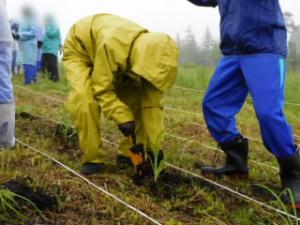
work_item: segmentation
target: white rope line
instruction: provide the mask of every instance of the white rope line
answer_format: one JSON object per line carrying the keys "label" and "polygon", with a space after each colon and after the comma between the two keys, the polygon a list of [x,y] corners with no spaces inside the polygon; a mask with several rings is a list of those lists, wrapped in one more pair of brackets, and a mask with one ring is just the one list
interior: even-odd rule
{"label": "white rope line", "polygon": [[[205,93],[208,91],[204,91],[195,89],[189,88],[179,86],[175,86],[172,88],[176,89],[189,91],[201,93]],[[290,102],[285,102],[286,105],[296,106],[300,106],[300,103]]]}
{"label": "white rope line", "polygon": [[[181,141],[190,142],[194,142],[204,147],[221,153],[224,154],[224,152],[217,148],[209,145],[204,144],[199,141],[195,139],[186,138],[171,134],[166,134],[166,136],[168,136],[174,139],[183,140]],[[251,159],[249,160],[255,164],[263,166],[271,169],[277,172],[280,170],[276,167],[269,165],[265,163],[261,162]]]}
{"label": "white rope line", "polygon": [[110,197],[121,204],[135,212],[146,219],[153,223],[153,224],[162,225],[161,223],[146,214],[140,210],[129,204],[118,197],[112,194],[103,188],[99,186],[92,182],[88,179],[69,167],[53,157],[42,151],[37,149],[38,148],[33,147],[18,139],[16,139],[16,142],[30,149],[35,152],[40,154],[45,157],[54,162],[63,168],[79,178],[84,181],[91,186],[95,188],[104,194]]}
{"label": "white rope line", "polygon": [[200,90],[189,88],[184,87],[180,86],[174,86],[173,89],[175,89],[189,91],[201,93],[206,93],[207,91]]}
{"label": "white rope line", "polygon": [[181,172],[198,178],[219,188],[227,191],[234,195],[238,196],[245,200],[249,202],[252,202],[263,207],[281,214],[288,217],[297,220],[295,221],[300,221],[300,218],[297,217],[281,210],[264,203],[248,196],[232,189],[228,187],[213,181],[200,175],[195,173],[181,168],[176,166],[169,163],[165,163],[167,166]]}
{"label": "white rope line", "polygon": [[[288,213],[271,206],[255,199],[248,196],[232,189],[224,185],[218,183],[193,172],[184,169],[172,164],[165,162],[165,165],[176,170],[189,175],[199,178],[208,183],[212,184],[217,187],[219,188],[227,191],[234,195],[235,197],[238,196],[247,201],[252,202],[266,208],[274,211],[283,215],[299,221],[300,221],[298,218]],[[119,146],[115,143],[107,139],[103,138],[101,138],[103,142],[105,142],[115,147]],[[37,152],[51,159],[52,157],[38,150],[37,151]],[[220,150],[208,145],[202,145],[205,146],[205,147],[220,151]],[[76,176],[77,172],[71,169],[66,166],[68,168],[65,168],[71,172],[74,171]],[[39,116],[41,118],[47,120],[49,119],[45,117]],[[103,189],[94,184],[93,186],[95,185],[98,190],[98,188]],[[185,138],[179,137],[177,137],[183,140],[185,140]],[[122,202],[119,202],[124,205],[122,199]],[[132,205],[130,209],[134,208],[135,209]],[[54,120],[50,119],[49,120],[52,121],[56,121]],[[80,178],[81,177],[83,176],[79,174]],[[82,177],[86,179],[83,180],[87,180],[85,177]],[[137,212],[141,215],[138,210]],[[267,165],[265,164],[261,163],[263,164],[261,165]],[[145,219],[147,215],[145,214]],[[54,159],[55,160],[57,160],[53,162],[55,162],[58,160]],[[18,139],[17,141],[20,143]],[[57,164],[61,164],[60,162]],[[103,190],[106,192],[108,191]],[[125,201],[124,203],[127,204]],[[155,223],[158,224],[160,223]]]}
{"label": "white rope line", "polygon": [[[192,115],[199,116],[200,116],[201,118],[202,114],[198,112],[189,111],[176,108],[168,107],[163,107],[166,109],[170,111],[174,111],[183,113]],[[259,140],[252,137],[246,137],[249,139],[254,141],[263,143],[263,142]],[[300,136],[296,135],[292,135],[296,138],[300,138]],[[204,125],[200,125],[201,127]],[[186,122],[189,123],[191,122]]]}
{"label": "white rope line", "polygon": [[[26,88],[25,87],[18,85],[16,85],[14,86],[19,88],[35,94],[45,98],[47,98],[57,102],[65,104],[64,103],[67,101],[58,98],[47,95],[44,94],[38,91],[30,90],[32,89]],[[202,116],[202,114],[198,112],[194,112],[180,109],[171,107],[165,107],[166,110],[179,112],[192,115],[201,116]],[[263,142],[257,139],[250,137],[246,137],[250,140],[255,141],[260,143],[264,143]],[[300,139],[300,136],[296,135],[293,136],[299,139]],[[198,126],[201,126],[199,123]]]}
{"label": "white rope line", "polygon": [[52,97],[48,95],[46,95],[38,91],[35,91],[28,88],[26,88],[22,86],[18,85],[14,85],[14,86],[23,90],[25,90],[29,92],[34,93],[37,95],[47,98],[60,103],[65,103],[65,101],[57,98],[56,97]]}

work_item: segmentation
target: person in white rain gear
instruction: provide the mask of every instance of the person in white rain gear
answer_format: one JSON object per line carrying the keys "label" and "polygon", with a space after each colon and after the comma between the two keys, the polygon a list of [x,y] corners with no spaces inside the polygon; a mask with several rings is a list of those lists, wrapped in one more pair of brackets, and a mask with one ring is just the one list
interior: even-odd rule
{"label": "person in white rain gear", "polygon": [[15,106],[13,92],[13,86],[11,80],[12,75],[11,70],[13,40],[10,27],[9,20],[7,13],[5,0],[0,0],[0,149],[13,147],[15,144]]}

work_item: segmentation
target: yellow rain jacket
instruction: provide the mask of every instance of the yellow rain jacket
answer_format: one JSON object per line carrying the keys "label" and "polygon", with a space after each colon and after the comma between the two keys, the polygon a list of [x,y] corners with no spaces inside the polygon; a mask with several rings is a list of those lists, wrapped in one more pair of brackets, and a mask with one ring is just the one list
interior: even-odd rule
{"label": "yellow rain jacket", "polygon": [[[160,136],[164,132],[163,109],[161,103],[164,92],[172,87],[176,79],[178,62],[178,49],[173,40],[165,34],[148,32],[145,28],[123,18],[107,14],[99,14],[81,20],[72,27],[65,41],[63,63],[67,78],[72,88],[68,102],[68,108],[78,132],[81,147],[84,152],[84,162],[104,162],[105,154],[101,147],[100,122],[101,111],[108,118],[119,124],[131,121],[136,121],[137,142],[145,144],[148,149],[155,147]],[[128,139],[120,143],[120,149],[125,156],[129,156],[128,150],[132,145]]]}

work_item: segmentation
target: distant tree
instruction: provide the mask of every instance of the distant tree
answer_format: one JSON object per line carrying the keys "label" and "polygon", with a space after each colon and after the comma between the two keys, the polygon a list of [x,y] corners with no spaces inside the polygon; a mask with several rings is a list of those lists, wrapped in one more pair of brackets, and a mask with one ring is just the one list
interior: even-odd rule
{"label": "distant tree", "polygon": [[290,12],[284,12],[285,24],[286,22],[287,29],[289,33],[292,33],[296,28],[296,26],[293,18],[293,14]]}
{"label": "distant tree", "polygon": [[201,46],[200,61],[202,65],[209,66],[211,67],[215,65],[219,59],[220,55],[219,47],[218,43],[214,38],[209,28],[210,27],[207,27],[202,41]]}
{"label": "distant tree", "polygon": [[180,43],[181,51],[181,60],[180,60],[182,64],[198,64],[199,62],[200,51],[194,34],[191,28],[192,27],[188,27],[186,31],[184,41],[183,39]]}
{"label": "distant tree", "polygon": [[211,50],[215,45],[215,41],[213,36],[208,26],[207,25],[205,33],[203,37],[203,42],[202,40],[201,46],[203,46],[203,48],[207,50]]}
{"label": "distant tree", "polygon": [[288,61],[289,67],[293,70],[300,70],[300,26],[295,24],[293,17],[293,14],[289,12],[285,12],[284,15],[287,28],[288,32],[290,33],[290,37],[288,45],[289,49],[289,54]]}

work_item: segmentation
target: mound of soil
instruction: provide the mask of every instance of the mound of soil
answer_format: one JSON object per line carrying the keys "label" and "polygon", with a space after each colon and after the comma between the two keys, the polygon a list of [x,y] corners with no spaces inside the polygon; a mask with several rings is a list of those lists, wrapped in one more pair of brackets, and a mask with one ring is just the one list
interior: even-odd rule
{"label": "mound of soil", "polygon": [[[26,198],[27,199],[34,203],[38,209],[43,210],[50,209],[54,209],[57,207],[58,203],[56,197],[53,196],[46,193],[40,188],[38,187],[35,189],[32,188],[25,179],[21,178],[17,178],[17,179],[9,181],[9,182],[0,185],[0,189],[7,189],[16,194]],[[16,199],[16,201],[20,201],[20,199]]]}

